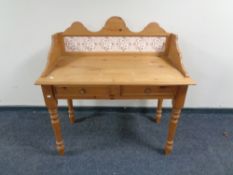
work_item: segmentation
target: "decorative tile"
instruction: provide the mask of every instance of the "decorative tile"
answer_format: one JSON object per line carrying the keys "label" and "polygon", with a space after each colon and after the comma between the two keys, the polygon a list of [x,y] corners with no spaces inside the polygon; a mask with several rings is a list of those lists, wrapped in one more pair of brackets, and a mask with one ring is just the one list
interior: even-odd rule
{"label": "decorative tile", "polygon": [[66,36],[65,38],[64,36],[65,51],[68,52],[163,52],[165,48],[166,37],[116,37],[112,36],[106,37],[97,36],[91,37],[76,36],[74,37]]}

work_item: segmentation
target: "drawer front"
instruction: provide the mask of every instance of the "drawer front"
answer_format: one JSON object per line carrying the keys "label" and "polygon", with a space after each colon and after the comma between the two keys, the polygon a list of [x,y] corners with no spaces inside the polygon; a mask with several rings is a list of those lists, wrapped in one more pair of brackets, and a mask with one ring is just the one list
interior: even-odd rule
{"label": "drawer front", "polygon": [[102,85],[104,86],[54,86],[54,93],[56,97],[56,98],[65,99],[69,98],[86,99],[146,99],[165,98],[173,98],[176,92],[177,87],[175,86],[133,86],[128,85],[124,86],[107,86]]}
{"label": "drawer front", "polygon": [[152,96],[166,96],[170,97],[174,96],[174,95],[176,91],[176,86],[122,86],[121,91],[121,95],[124,96],[143,96],[147,97]]}
{"label": "drawer front", "polygon": [[71,87],[73,86],[68,87],[62,86],[56,86],[55,89],[55,94],[57,98],[80,98],[87,99],[104,98],[110,98],[111,94],[110,88],[107,86],[77,86]]}

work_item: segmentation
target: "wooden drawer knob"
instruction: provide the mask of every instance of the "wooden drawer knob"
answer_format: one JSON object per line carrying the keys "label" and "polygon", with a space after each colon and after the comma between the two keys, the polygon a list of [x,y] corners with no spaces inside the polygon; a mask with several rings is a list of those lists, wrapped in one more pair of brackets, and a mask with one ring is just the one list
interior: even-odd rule
{"label": "wooden drawer knob", "polygon": [[167,89],[167,86],[160,86],[160,89]]}
{"label": "wooden drawer knob", "polygon": [[148,87],[144,89],[144,93],[148,94],[152,92],[151,88]]}
{"label": "wooden drawer knob", "polygon": [[86,94],[86,90],[83,88],[81,88],[79,92],[81,94]]}

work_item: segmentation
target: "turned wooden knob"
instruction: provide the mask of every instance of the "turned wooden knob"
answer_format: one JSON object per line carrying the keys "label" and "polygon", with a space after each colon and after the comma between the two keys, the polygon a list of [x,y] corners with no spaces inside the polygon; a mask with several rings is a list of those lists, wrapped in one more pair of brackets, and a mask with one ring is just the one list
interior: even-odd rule
{"label": "turned wooden knob", "polygon": [[79,92],[81,94],[85,94],[86,92],[86,90],[82,88],[81,88]]}
{"label": "turned wooden knob", "polygon": [[148,94],[152,92],[151,88],[148,87],[144,89],[144,93]]}

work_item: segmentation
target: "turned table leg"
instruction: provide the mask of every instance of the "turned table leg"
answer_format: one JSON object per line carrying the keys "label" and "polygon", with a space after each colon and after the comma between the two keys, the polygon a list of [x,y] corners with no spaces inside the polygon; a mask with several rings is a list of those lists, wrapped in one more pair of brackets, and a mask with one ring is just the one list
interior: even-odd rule
{"label": "turned table leg", "polygon": [[55,137],[56,142],[56,146],[57,150],[58,151],[60,155],[64,155],[64,145],[61,132],[60,119],[59,121],[57,110],[57,99],[54,97],[52,87],[50,86],[42,86],[42,89],[46,105],[50,114],[50,116],[51,122]]}
{"label": "turned table leg", "polygon": [[67,101],[68,105],[68,109],[69,119],[71,124],[74,124],[75,120],[75,116],[74,111],[72,99],[68,99]]}
{"label": "turned table leg", "polygon": [[179,86],[176,94],[174,99],[173,100],[173,104],[171,116],[169,124],[168,133],[167,139],[165,147],[165,154],[169,154],[171,153],[173,149],[174,139],[178,122],[180,117],[181,110],[184,104],[187,88],[187,86]]}
{"label": "turned table leg", "polygon": [[160,123],[162,115],[162,107],[163,99],[158,99],[158,102],[156,111],[156,115],[155,119],[157,123]]}

